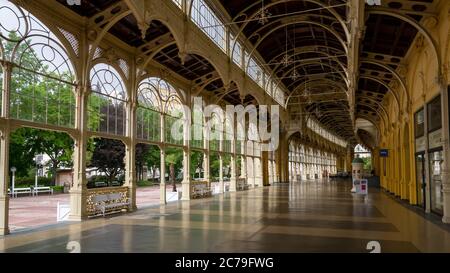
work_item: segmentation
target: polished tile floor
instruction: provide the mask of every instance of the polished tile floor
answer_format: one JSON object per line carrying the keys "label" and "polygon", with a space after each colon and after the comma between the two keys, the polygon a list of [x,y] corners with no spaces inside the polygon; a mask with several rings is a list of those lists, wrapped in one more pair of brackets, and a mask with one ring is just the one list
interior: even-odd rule
{"label": "polished tile floor", "polygon": [[369,252],[366,245],[373,240],[381,245],[381,252],[450,252],[450,235],[449,228],[429,221],[414,211],[396,201],[387,194],[373,189],[367,197],[351,195],[349,182],[309,181],[256,189],[244,192],[232,193],[208,199],[174,203],[164,207],[154,207],[140,210],[135,213],[91,220],[80,223],[62,224],[34,231],[14,234],[0,239],[0,252],[68,252],[67,247],[74,244],[80,247],[81,252],[210,252],[256,253],[261,252]]}

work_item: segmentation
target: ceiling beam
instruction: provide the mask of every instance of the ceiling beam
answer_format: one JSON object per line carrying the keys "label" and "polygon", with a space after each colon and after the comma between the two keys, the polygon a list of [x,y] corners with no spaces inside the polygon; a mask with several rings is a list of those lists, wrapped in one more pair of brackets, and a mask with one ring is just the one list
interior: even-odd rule
{"label": "ceiling beam", "polygon": [[356,91],[358,87],[359,76],[360,56],[360,52],[361,42],[363,38],[365,27],[365,0],[350,0],[349,3],[349,18],[348,18],[351,23],[350,35],[349,48],[348,52],[349,54],[349,59],[348,68],[350,87],[349,98],[350,112],[352,127],[355,128],[356,124],[356,120],[355,116],[356,112]]}

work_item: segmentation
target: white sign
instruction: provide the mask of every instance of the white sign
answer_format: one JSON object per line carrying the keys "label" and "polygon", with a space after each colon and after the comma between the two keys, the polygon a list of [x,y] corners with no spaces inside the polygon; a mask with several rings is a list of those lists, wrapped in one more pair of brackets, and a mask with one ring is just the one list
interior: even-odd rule
{"label": "white sign", "polygon": [[380,6],[381,4],[381,0],[365,0],[368,5],[373,6]]}
{"label": "white sign", "polygon": [[366,179],[358,179],[354,181],[354,184],[356,191],[357,194],[366,195],[368,194],[368,180]]}
{"label": "white sign", "polygon": [[69,219],[70,211],[70,205],[68,204],[62,204],[58,202],[57,207],[57,222],[67,221]]}
{"label": "white sign", "polygon": [[381,253],[381,246],[380,242],[376,241],[372,241],[367,244],[367,250],[371,250],[370,254],[371,253]]}
{"label": "white sign", "polygon": [[169,202],[177,201],[181,200],[182,193],[179,189],[178,192],[166,192],[166,201]]}
{"label": "white sign", "polygon": [[75,5],[80,6],[81,4],[81,0],[67,0],[67,4],[71,6]]}

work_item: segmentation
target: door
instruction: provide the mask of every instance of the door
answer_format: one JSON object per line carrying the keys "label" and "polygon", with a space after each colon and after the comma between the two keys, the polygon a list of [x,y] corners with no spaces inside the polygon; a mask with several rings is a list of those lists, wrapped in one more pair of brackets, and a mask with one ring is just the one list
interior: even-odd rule
{"label": "door", "polygon": [[417,204],[424,209],[426,208],[426,200],[425,196],[426,192],[426,184],[425,163],[425,155],[426,154],[422,153],[416,155],[416,168],[417,198]]}
{"label": "door", "polygon": [[430,194],[431,196],[430,201],[431,207],[431,211],[440,215],[443,215],[443,194],[442,175],[443,161],[444,163],[443,156],[443,151],[442,150],[429,153],[430,157]]}

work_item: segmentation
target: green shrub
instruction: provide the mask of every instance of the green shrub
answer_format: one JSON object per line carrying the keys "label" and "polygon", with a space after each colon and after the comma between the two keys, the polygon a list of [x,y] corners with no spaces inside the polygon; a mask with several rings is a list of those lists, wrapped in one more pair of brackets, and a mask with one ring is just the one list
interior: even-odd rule
{"label": "green shrub", "polygon": [[[35,177],[27,177],[23,178],[16,178],[15,181],[15,187],[18,188],[24,188],[32,186],[36,185],[35,184]],[[39,177],[38,180],[38,185],[43,186],[47,186],[47,187],[52,185],[52,179],[47,177]]]}
{"label": "green shrub", "polygon": [[151,181],[143,180],[141,180],[137,182],[137,186],[140,187],[149,187],[154,185],[155,184]]}
{"label": "green shrub", "polygon": [[64,191],[64,186],[53,186],[52,188],[54,193],[63,193]]}

